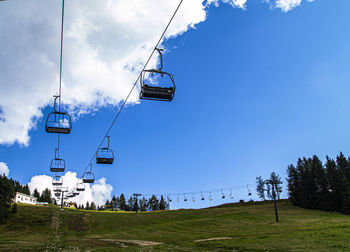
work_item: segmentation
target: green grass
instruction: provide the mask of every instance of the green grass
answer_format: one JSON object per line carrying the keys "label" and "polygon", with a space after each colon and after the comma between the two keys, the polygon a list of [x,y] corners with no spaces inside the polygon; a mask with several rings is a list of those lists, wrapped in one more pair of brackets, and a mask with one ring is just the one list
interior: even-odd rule
{"label": "green grass", "polygon": [[[40,206],[18,205],[18,214],[12,214],[5,224],[0,225],[0,250],[14,251],[18,250],[49,251],[174,251],[337,251],[350,251],[350,216],[313,210],[308,210],[292,206],[289,201],[278,201],[280,223],[275,223],[272,202],[266,202],[222,205],[218,207],[196,210],[182,210],[138,213],[104,212],[67,209],[62,212],[55,206],[46,207]],[[134,244],[131,240],[154,241],[162,244],[150,246],[142,246]],[[227,237],[231,239],[194,242],[198,240],[218,237]]]}

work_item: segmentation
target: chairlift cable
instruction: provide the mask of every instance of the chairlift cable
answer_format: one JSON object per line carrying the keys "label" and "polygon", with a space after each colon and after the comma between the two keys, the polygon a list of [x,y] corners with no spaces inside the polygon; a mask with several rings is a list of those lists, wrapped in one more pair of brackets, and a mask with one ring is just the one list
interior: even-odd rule
{"label": "chairlift cable", "polygon": [[[59,82],[59,111],[60,113],[61,103],[61,94],[62,86],[61,88],[62,78],[62,71],[63,47],[63,39],[64,21],[64,6],[65,0],[62,0],[62,10],[61,27],[61,37],[60,54],[60,65]],[[60,134],[56,134],[58,135],[58,151],[59,152],[60,145]],[[58,155],[60,154],[58,153]]]}
{"label": "chairlift cable", "polygon": [[256,184],[245,184],[247,185],[243,185],[231,187],[223,187],[219,189],[209,190],[193,191],[189,192],[185,192],[179,193],[180,192],[174,193],[157,194],[153,194],[147,193],[148,194],[143,194],[141,195],[145,197],[152,196],[164,196],[164,195],[173,197],[179,195],[189,195],[193,194],[200,195],[208,193],[219,193],[225,191],[230,192],[238,190],[246,190],[247,186],[253,187]]}
{"label": "chairlift cable", "polygon": [[[184,0],[181,0],[178,5],[168,23],[160,37],[150,55],[139,74],[136,80],[128,94],[126,98],[123,102],[112,122],[106,133],[102,139],[97,149],[94,153],[89,163],[85,169],[84,172],[86,171],[90,164],[92,164],[97,152],[102,145],[105,139],[109,134],[120,114],[126,104],[126,103],[134,89],[138,82],[141,77],[143,71],[144,71],[152,57],[155,51],[156,51],[164,36],[175,16],[178,11]],[[63,21],[62,24],[63,26]],[[62,30],[63,32],[63,27]]]}

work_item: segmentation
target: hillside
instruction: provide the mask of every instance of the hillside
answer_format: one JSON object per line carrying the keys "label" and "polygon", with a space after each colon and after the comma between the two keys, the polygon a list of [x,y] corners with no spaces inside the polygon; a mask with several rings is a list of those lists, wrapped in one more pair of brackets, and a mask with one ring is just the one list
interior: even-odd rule
{"label": "hillside", "polygon": [[67,209],[62,213],[56,206],[47,207],[37,206],[19,205],[17,214],[12,214],[9,220],[4,224],[0,225],[0,250],[32,249],[36,251],[41,250],[46,250],[50,251],[62,248],[67,251],[108,251],[112,250],[125,251],[162,251],[166,250],[177,251],[293,251],[350,251],[350,217],[336,213],[330,213],[313,210],[307,210],[292,206],[289,201],[278,201],[280,223],[276,224],[274,220],[273,206],[271,202],[248,203],[242,204],[228,204],[217,207],[197,210],[180,210],[156,212],[134,213],[124,213],[91,211]]}

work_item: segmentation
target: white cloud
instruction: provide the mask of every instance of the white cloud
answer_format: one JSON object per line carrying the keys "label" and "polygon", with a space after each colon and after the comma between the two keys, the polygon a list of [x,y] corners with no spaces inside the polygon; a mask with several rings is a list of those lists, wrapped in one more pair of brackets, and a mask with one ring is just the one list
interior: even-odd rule
{"label": "white cloud", "polygon": [[233,7],[236,7],[244,9],[246,8],[246,4],[247,0],[208,0],[207,3],[207,5],[214,4],[215,6],[219,6],[220,1],[221,2],[229,4]]}
{"label": "white cloud", "polygon": [[[287,12],[293,9],[298,6],[302,3],[302,0],[265,0],[266,2],[271,4],[272,7],[280,8],[283,12]],[[312,2],[315,0],[305,0],[308,2]]]}
{"label": "white cloud", "polygon": [[[77,196],[69,200],[78,204],[86,204],[87,201],[91,203],[92,200],[96,205],[100,205],[104,204],[107,199],[111,199],[111,195],[113,188],[111,185],[106,183],[106,178],[101,178],[95,182],[91,187],[90,184],[85,184],[85,191],[82,192]],[[40,193],[47,188],[53,193],[52,177],[45,175],[38,175],[32,177],[30,182],[28,184],[30,191],[33,192],[35,187]],[[68,187],[70,190],[76,187],[76,185],[79,181],[79,179],[76,172],[66,172],[63,177],[63,187]]]}
{"label": "white cloud", "polygon": [[[179,1],[157,0],[140,1],[136,0],[76,0],[66,2],[63,62],[63,77],[62,96],[63,102],[74,115],[86,114],[108,105],[118,105],[126,96],[153,47]],[[24,1],[10,1],[0,2],[0,41],[1,45],[0,56],[0,144],[15,144],[28,145],[30,140],[29,131],[36,128],[38,119],[43,116],[42,109],[53,102],[52,95],[57,94],[58,84],[61,1],[28,0]],[[206,19],[206,9],[209,4],[227,3],[234,7],[245,8],[247,0],[186,0],[166,33],[166,38],[178,36]],[[286,11],[300,4],[302,0],[275,0],[276,7]],[[129,99],[129,104],[138,104],[137,89]],[[157,62],[156,56],[150,63],[149,67],[154,67]]]}
{"label": "white cloud", "polygon": [[0,162],[0,175],[6,174],[4,175],[8,176],[10,171],[6,163],[2,162]]}

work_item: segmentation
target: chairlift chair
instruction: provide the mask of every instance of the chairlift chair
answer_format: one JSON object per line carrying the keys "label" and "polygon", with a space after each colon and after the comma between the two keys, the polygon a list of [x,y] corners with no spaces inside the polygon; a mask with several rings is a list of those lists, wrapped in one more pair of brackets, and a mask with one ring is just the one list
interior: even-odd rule
{"label": "chairlift chair", "polygon": [[53,191],[56,193],[61,193],[62,192],[62,188],[60,187],[56,187],[58,186],[54,187]]}
{"label": "chairlift chair", "polygon": [[[140,95],[140,99],[152,100],[163,101],[172,101],[174,97],[175,92],[175,88],[176,88],[174,79],[172,74],[162,71],[163,65],[162,52],[161,54],[162,49],[155,48],[158,52],[160,56],[160,60],[161,66],[157,69],[153,69],[143,70],[141,74],[140,81],[141,90]],[[167,81],[165,88],[160,86],[155,86],[154,83],[156,78],[160,78]],[[152,82],[152,79],[146,77],[150,77],[150,75],[154,77]]]}
{"label": "chairlift chair", "polygon": [[252,194],[250,190],[248,184],[247,186],[248,192],[248,196],[251,196]]}
{"label": "chairlift chair", "polygon": [[230,199],[233,199],[232,190],[230,188],[230,196],[229,194]]}
{"label": "chairlift chair", "polygon": [[167,196],[168,201],[171,202],[172,202],[172,198],[171,200],[170,196]]}
{"label": "chairlift chair", "polygon": [[75,196],[79,195],[80,193],[76,191],[74,191],[73,194]]}
{"label": "chairlift chair", "polygon": [[192,202],[195,202],[195,197],[193,192],[192,198]]}
{"label": "chairlift chair", "polygon": [[211,193],[210,191],[209,200],[212,201],[212,198]]}
{"label": "chairlift chair", "polygon": [[96,154],[96,163],[99,164],[112,164],[114,160],[114,154],[112,150],[112,149],[109,148],[110,144],[110,136],[107,136],[108,142],[108,143],[107,147],[103,148],[99,148]]}
{"label": "chairlift chair", "polygon": [[85,171],[83,174],[83,183],[94,183],[95,177],[93,172],[92,171],[92,165],[90,162],[89,167],[90,165],[90,169],[89,171]]}
{"label": "chairlift chair", "polygon": [[221,190],[221,194],[222,194],[221,198],[224,199],[225,199],[225,193],[224,195],[222,188]]}
{"label": "chairlift chair", "polygon": [[83,183],[94,183],[95,177],[94,178],[94,173],[93,173],[90,171],[86,172],[84,172],[83,177]]}
{"label": "chairlift chair", "polygon": [[56,108],[57,98],[58,100],[59,96],[53,96],[55,97],[54,104],[54,111],[49,113],[47,117],[46,123],[45,126],[46,132],[51,133],[56,133],[69,134],[71,131],[72,127],[71,116],[65,112],[57,111]]}
{"label": "chairlift chair", "polygon": [[52,184],[54,186],[61,186],[63,183],[63,178],[64,177],[60,176],[57,175],[53,177]]}
{"label": "chairlift chair", "polygon": [[175,201],[180,202],[179,195],[177,195],[177,200]]}
{"label": "chairlift chair", "polygon": [[201,200],[203,201],[205,199],[201,191]]}
{"label": "chairlift chair", "polygon": [[185,193],[184,196],[184,201],[187,202],[187,199]]}
{"label": "chairlift chair", "polygon": [[57,192],[53,194],[57,197],[60,197],[61,193],[59,192]]}
{"label": "chairlift chair", "polygon": [[53,172],[64,172],[66,167],[65,160],[58,157],[57,153],[58,151],[57,147],[55,150],[55,157],[51,162],[50,167],[50,171]]}
{"label": "chairlift chair", "polygon": [[76,189],[78,192],[85,191],[85,184],[82,182],[78,182],[76,188]]}

